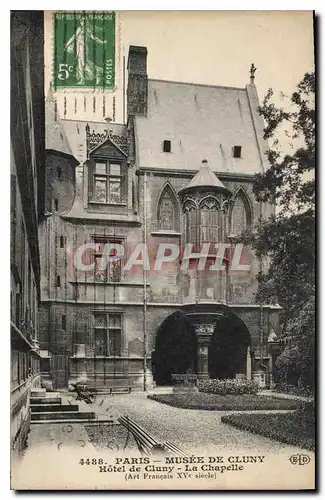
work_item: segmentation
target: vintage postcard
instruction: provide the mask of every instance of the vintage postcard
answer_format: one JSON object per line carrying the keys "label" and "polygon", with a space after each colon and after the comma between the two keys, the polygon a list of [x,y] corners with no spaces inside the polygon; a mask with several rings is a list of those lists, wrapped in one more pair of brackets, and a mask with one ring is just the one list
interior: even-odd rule
{"label": "vintage postcard", "polygon": [[11,11],[11,141],[10,145],[11,275],[11,489],[22,490],[315,490],[315,179],[315,132],[314,13],[310,11],[66,11]]}

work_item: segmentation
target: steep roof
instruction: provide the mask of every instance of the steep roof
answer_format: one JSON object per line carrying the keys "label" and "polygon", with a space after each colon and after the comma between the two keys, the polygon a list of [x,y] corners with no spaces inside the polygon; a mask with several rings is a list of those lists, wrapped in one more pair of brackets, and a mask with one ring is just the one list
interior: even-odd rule
{"label": "steep roof", "polygon": [[45,127],[46,131],[45,138],[45,148],[48,150],[52,150],[72,156],[74,156],[72,151],[63,126],[57,110],[55,110],[55,100],[53,94],[51,86],[45,102]]}
{"label": "steep roof", "polygon": [[209,167],[207,162],[203,161],[201,167],[186,187],[186,189],[190,188],[201,187],[213,187],[226,189],[222,182],[218,178]]}
{"label": "steep roof", "polygon": [[[87,151],[86,128],[89,124],[90,133],[98,136],[98,140],[102,140],[97,145],[103,142],[107,139],[107,129],[109,129],[113,136],[126,137],[126,126],[122,124],[114,123],[107,124],[105,121],[100,122],[98,121],[70,120],[63,119],[62,122],[74,155],[82,164],[87,158]],[[115,145],[120,146],[116,141]]]}
{"label": "steep roof", "polygon": [[179,192],[180,196],[191,191],[192,192],[198,189],[208,188],[210,190],[217,192],[223,191],[222,192],[228,195],[231,193],[224,185],[209,167],[207,160],[203,160],[201,168],[197,172],[185,188],[181,189]]}
{"label": "steep roof", "polygon": [[[258,96],[255,85],[248,85],[244,88],[224,87],[148,79],[148,112],[146,117],[136,116],[135,125],[139,163],[139,167],[164,168],[197,170],[202,158],[206,156],[215,171],[233,173],[252,174],[263,171],[264,162],[261,150],[261,123],[257,117]],[[234,145],[242,146],[242,158],[234,158],[233,150]],[[164,140],[171,140],[171,153],[163,152],[162,144]]]}

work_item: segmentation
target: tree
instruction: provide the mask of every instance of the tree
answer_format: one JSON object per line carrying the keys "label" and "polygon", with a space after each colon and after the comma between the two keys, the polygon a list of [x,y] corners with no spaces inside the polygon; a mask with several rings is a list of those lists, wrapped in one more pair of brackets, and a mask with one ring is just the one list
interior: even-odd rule
{"label": "tree", "polygon": [[[258,275],[258,300],[268,303],[277,303],[283,308],[282,317],[282,330],[280,336],[283,350],[277,361],[280,376],[285,381],[306,386],[314,386],[315,291],[315,181],[314,177],[315,165],[315,111],[314,107],[315,87],[315,74],[307,72],[290,99],[281,94],[281,106],[276,106],[272,100],[275,94],[270,88],[258,111],[265,121],[264,138],[273,141],[266,152],[270,167],[266,172],[255,176],[253,188],[257,201],[275,204],[277,208],[276,213],[267,219],[260,220],[257,226],[248,234],[244,235],[244,240],[253,246],[257,254],[269,262],[267,268]],[[285,151],[284,136],[289,144],[288,151]]]}

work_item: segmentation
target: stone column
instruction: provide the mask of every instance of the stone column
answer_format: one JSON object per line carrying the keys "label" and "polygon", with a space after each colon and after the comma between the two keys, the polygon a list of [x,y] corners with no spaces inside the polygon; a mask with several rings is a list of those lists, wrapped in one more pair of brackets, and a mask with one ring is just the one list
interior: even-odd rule
{"label": "stone column", "polygon": [[208,367],[208,358],[209,346],[210,340],[214,330],[214,324],[202,325],[196,325],[195,329],[197,336],[197,357],[198,363],[197,374],[199,379],[205,379],[209,378]]}
{"label": "stone column", "polygon": [[252,379],[252,363],[250,346],[247,347],[246,365],[246,377],[247,381],[251,381]]}
{"label": "stone column", "polygon": [[209,378],[208,369],[208,357],[209,341],[210,340],[203,337],[198,337],[197,355],[198,361],[198,365],[197,374],[199,379],[204,379]]}
{"label": "stone column", "polygon": [[269,387],[270,389],[274,388],[273,373],[273,355],[271,351],[269,359]]}

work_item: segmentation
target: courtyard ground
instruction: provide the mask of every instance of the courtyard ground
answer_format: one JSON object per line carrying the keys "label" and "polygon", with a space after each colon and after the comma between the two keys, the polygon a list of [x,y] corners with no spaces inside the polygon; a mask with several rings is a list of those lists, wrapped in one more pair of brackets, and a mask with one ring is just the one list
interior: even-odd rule
{"label": "courtyard ground", "polygon": [[[197,452],[201,449],[211,453],[241,449],[250,452],[277,452],[289,447],[287,445],[241,430],[231,427],[221,422],[221,416],[231,412],[196,410],[188,410],[180,408],[176,408],[148,399],[144,393],[133,393],[129,395],[115,395],[107,397],[105,403],[121,414],[128,415],[155,436],[157,440],[164,441],[170,440],[185,448],[190,452]],[[292,454],[299,448],[292,447]]]}
{"label": "courtyard ground", "polygon": [[[97,397],[95,404],[89,405],[89,410],[110,416],[116,421],[119,416],[128,415],[156,438],[159,442],[172,441],[193,455],[229,455],[233,454],[264,455],[271,460],[285,455],[285,464],[291,455],[301,453],[301,449],[295,446],[287,445],[277,441],[233,427],[222,422],[221,417],[232,412],[196,410],[188,410],[169,406],[147,398],[147,393],[135,392],[130,394],[118,394]],[[27,479],[34,475],[34,471],[38,469],[40,485],[44,484],[44,474],[54,482],[67,474],[69,479],[77,477],[78,481],[73,488],[79,489],[84,469],[78,464],[80,457],[93,457],[101,450],[108,451],[107,446],[115,456],[118,452],[114,443],[122,444],[120,451],[132,456],[139,455],[132,438],[126,441],[124,429],[98,422],[91,428],[84,423],[73,424],[72,429],[66,424],[32,424],[28,442],[28,447],[23,458],[19,464],[12,464],[16,484],[21,483],[26,484]],[[49,469],[49,463],[56,463]],[[308,452],[313,458],[314,452]],[[63,462],[68,459],[68,466]]]}
{"label": "courtyard ground", "polygon": [[[143,427],[159,441],[172,441],[191,452],[196,452],[200,449],[210,453],[215,453],[224,450],[242,450],[258,452],[275,452],[288,448],[288,445],[232,427],[220,421],[222,416],[238,412],[226,411],[220,411],[190,410],[169,406],[147,398],[147,393],[141,392],[135,392],[130,394],[116,394],[96,397],[95,404],[87,405],[88,410],[95,411],[100,417],[105,414],[117,422],[117,418],[122,415],[128,415]],[[67,426],[54,424],[32,424],[31,431],[29,435],[29,449],[37,447],[46,443],[56,447],[60,443],[66,443],[60,447],[72,446],[74,442],[83,447],[93,446],[89,437],[90,432],[85,429],[85,424],[73,424],[73,432],[67,432]],[[292,454],[299,449],[292,447]]]}

